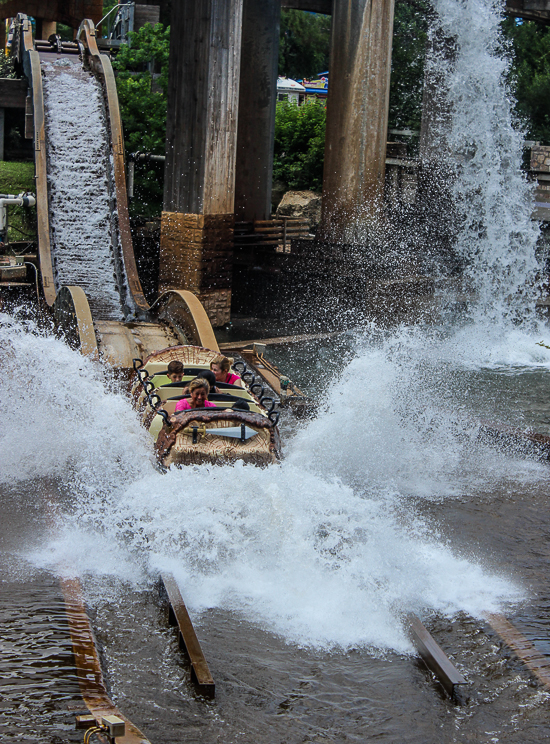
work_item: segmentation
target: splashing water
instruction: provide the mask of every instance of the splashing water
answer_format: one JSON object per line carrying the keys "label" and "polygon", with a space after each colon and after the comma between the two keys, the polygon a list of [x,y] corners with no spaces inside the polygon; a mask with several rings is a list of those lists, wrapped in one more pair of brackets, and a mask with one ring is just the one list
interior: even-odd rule
{"label": "splashing water", "polygon": [[[70,505],[62,504],[55,538],[31,555],[35,563],[56,568],[65,563],[82,575],[111,576],[144,587],[161,570],[171,570],[183,585],[187,602],[195,612],[214,607],[230,610],[301,645],[348,648],[359,645],[381,649],[410,650],[400,619],[408,611],[467,612],[476,616],[522,598],[522,590],[469,555],[458,555],[414,508],[423,499],[441,500],[497,488],[504,483],[525,484],[549,479],[543,466],[502,455],[477,441],[477,425],[456,412],[456,395],[464,369],[515,365],[550,367],[549,353],[536,345],[533,330],[549,343],[549,334],[530,316],[530,326],[517,327],[518,310],[534,300],[536,229],[529,220],[529,190],[519,173],[520,134],[515,131],[502,79],[507,64],[498,55],[498,15],[494,7],[471,1],[436,0],[442,30],[457,37],[459,52],[447,76],[453,110],[450,146],[463,155],[454,192],[467,220],[459,237],[459,250],[470,262],[467,274],[479,297],[467,328],[398,329],[394,334],[360,334],[354,357],[335,377],[322,412],[289,439],[283,463],[263,470],[242,465],[190,467],[161,474],[153,466],[150,445],[125,397],[114,389],[106,372],[30,326],[2,315],[0,341],[7,351],[1,359],[2,399],[14,402],[0,410],[3,482],[41,477],[57,479],[60,493],[70,493]],[[32,438],[34,460],[21,458]]]}
{"label": "splashing water", "polygon": [[530,217],[533,203],[532,188],[520,170],[524,133],[512,114],[510,96],[504,82],[509,63],[503,52],[503,42],[499,25],[502,18],[502,5],[485,0],[435,0],[439,28],[444,36],[455,40],[457,51],[453,60],[438,60],[451,114],[444,136],[450,152],[457,162],[456,179],[452,190],[462,225],[455,248],[466,264],[466,281],[478,297],[471,307],[471,316],[479,324],[531,321],[532,331],[540,325],[534,317],[535,303],[538,296],[537,273],[540,269],[535,253],[540,228]]}
{"label": "splashing water", "polygon": [[[244,466],[190,467],[161,474],[152,465],[151,448],[125,396],[105,389],[105,371],[68,349],[62,343],[3,316],[1,343],[9,349],[1,374],[3,391],[15,404],[1,411],[3,439],[0,445],[4,482],[41,476],[59,478],[61,490],[71,491],[71,504],[62,506],[55,539],[32,554],[33,562],[58,569],[64,564],[83,575],[110,576],[144,587],[159,570],[172,570],[185,589],[186,599],[195,612],[215,606],[235,612],[299,644],[326,647],[365,646],[402,651],[410,649],[400,620],[404,612],[433,610],[450,614],[463,610],[477,616],[521,595],[521,591],[507,580],[481,568],[471,557],[460,557],[442,542],[435,530],[416,514],[409,497],[451,498],[458,487],[470,487],[514,474],[527,480],[540,477],[540,466],[514,462],[474,444],[466,427],[459,432],[466,442],[450,433],[442,440],[443,422],[434,431],[422,401],[407,409],[414,398],[414,371],[391,359],[395,345],[365,346],[345,370],[328,402],[326,411],[296,435],[282,464],[264,469]],[[9,451],[23,452],[31,431],[37,454],[27,468]],[[10,361],[16,358],[31,372],[25,386]],[[16,431],[16,424],[28,410],[33,411],[24,432]],[[366,382],[360,391],[356,389],[357,374]],[[406,398],[398,391],[409,388]]]}

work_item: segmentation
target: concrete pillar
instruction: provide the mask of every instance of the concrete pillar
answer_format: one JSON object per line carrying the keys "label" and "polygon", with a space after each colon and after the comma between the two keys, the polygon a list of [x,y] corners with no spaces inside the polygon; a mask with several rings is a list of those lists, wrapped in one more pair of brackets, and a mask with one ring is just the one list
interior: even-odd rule
{"label": "concrete pillar", "polygon": [[42,39],[46,40],[53,34],[57,34],[57,23],[54,21],[50,21],[42,20]]}
{"label": "concrete pillar", "polygon": [[2,107],[0,107],[0,161],[4,161],[4,151],[5,129],[5,109]]}
{"label": "concrete pillar", "polygon": [[320,236],[325,241],[344,243],[365,242],[369,229],[380,220],[383,200],[394,6],[394,0],[334,0],[333,5],[330,67],[323,188],[323,207]]}
{"label": "concrete pillar", "polygon": [[236,142],[241,42],[242,0],[181,0],[172,4],[164,202],[161,226],[159,289],[163,291],[169,288],[189,289],[200,297],[215,326],[229,321],[230,314]]}
{"label": "concrete pillar", "polygon": [[268,220],[271,215],[271,198],[275,117],[277,93],[277,77],[281,0],[243,0],[242,44],[240,82],[235,196],[235,216],[238,221]]}

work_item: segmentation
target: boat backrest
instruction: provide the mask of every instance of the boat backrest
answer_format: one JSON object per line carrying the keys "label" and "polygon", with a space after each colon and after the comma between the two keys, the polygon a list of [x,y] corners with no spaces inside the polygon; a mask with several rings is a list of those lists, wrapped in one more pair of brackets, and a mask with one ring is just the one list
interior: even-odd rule
{"label": "boat backrest", "polygon": [[[164,362],[150,362],[142,368],[146,369],[150,377],[159,374],[167,374],[167,364],[165,360]],[[201,371],[205,369],[210,369],[210,365],[206,363],[204,364],[197,364],[192,367],[184,368],[185,374],[195,377]]]}

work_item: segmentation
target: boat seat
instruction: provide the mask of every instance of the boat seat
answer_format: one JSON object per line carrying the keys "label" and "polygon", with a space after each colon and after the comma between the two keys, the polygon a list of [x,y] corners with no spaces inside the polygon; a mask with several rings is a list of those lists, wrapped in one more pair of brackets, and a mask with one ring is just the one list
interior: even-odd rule
{"label": "boat seat", "polygon": [[[163,386],[155,389],[154,394],[158,395],[162,401],[175,397],[182,396],[185,385],[181,385],[180,383],[171,383],[173,384]],[[213,394],[210,395],[218,395],[229,394],[234,397],[254,402],[254,401],[250,393],[246,389],[235,387],[230,390],[226,389],[225,388],[223,393]]]}
{"label": "boat seat", "polygon": [[[168,365],[166,361],[162,362],[151,362],[140,369],[146,369],[150,377],[151,377],[157,374],[166,374]],[[201,371],[205,369],[210,369],[209,363],[205,363],[204,365],[197,364],[192,367],[184,368],[184,372],[195,377]]]}
{"label": "boat seat", "polygon": [[[173,415],[175,411],[177,400],[168,400],[163,403],[162,408],[171,415]],[[231,408],[238,401],[234,400],[232,401],[221,401],[217,402],[216,406],[221,410]],[[249,405],[249,410],[253,412],[260,413],[265,413],[265,411],[261,410],[258,405],[251,401],[247,401]],[[210,410],[215,410],[213,409],[207,409]]]}

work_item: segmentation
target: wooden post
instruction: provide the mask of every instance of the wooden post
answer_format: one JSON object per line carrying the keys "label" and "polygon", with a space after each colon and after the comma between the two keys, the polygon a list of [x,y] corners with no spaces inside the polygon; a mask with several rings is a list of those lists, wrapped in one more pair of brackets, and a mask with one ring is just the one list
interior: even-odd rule
{"label": "wooden post", "polygon": [[394,0],[334,0],[333,6],[330,68],[323,189],[323,205],[320,237],[325,241],[342,243],[365,242],[369,229],[381,218],[384,184],[394,6]]}
{"label": "wooden post", "polygon": [[161,227],[159,290],[188,289],[199,296],[215,326],[224,325],[230,318],[232,246],[234,218],[234,195],[241,38],[242,0],[183,0],[172,4],[164,202]]}
{"label": "wooden post", "polygon": [[271,216],[271,201],[275,115],[277,92],[277,77],[281,0],[244,0],[238,124],[235,200],[235,216],[238,221],[268,220]]}

